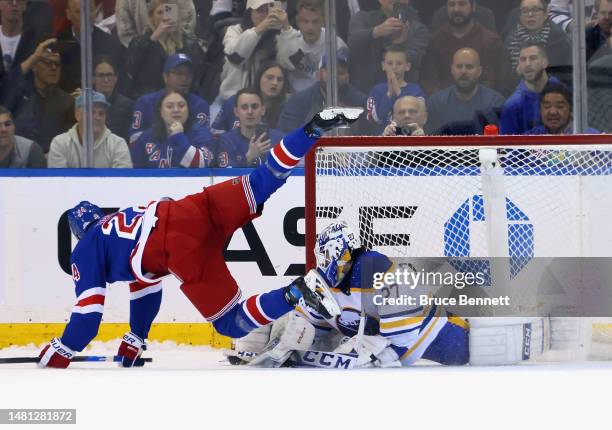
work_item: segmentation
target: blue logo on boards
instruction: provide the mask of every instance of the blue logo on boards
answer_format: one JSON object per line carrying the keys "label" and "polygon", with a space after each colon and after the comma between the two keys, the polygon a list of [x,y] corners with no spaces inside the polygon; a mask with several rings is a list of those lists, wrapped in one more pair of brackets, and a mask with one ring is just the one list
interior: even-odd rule
{"label": "blue logo on boards", "polygon": [[[446,257],[470,257],[470,223],[485,221],[484,201],[482,195],[475,195],[465,200],[444,225],[444,241],[445,247],[444,252]],[[506,198],[506,213],[508,232],[508,254],[510,258],[510,269],[511,279],[516,276],[534,256],[534,227],[526,214],[513,203],[510,199]],[[486,259],[481,261],[457,262],[453,264],[458,270],[473,271],[490,274],[490,264]]]}

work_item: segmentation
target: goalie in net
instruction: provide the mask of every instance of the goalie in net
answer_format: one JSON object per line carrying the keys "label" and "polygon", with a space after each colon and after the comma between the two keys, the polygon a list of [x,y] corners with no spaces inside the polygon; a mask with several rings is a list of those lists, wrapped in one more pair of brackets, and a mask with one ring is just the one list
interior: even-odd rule
{"label": "goalie in net", "polygon": [[[395,138],[333,138],[320,143],[318,149],[307,157],[306,204],[307,250],[315,249],[315,232],[323,232],[331,220],[343,219],[357,231],[362,247],[367,250],[378,250],[388,259],[420,257],[503,257],[512,259],[512,277],[529,267],[529,261],[536,258],[577,257],[608,257],[612,230],[601,216],[610,210],[608,203],[612,197],[612,186],[606,186],[612,177],[612,156],[610,136],[594,136],[529,137]],[[532,318],[495,318],[490,320],[471,318],[467,347],[468,361],[473,364],[511,364],[540,355],[548,349],[575,349],[579,357],[588,354],[590,327],[578,318],[548,318],[546,312]],[[414,344],[406,343],[402,345],[380,341],[386,329],[397,321],[383,321],[384,312],[377,308],[369,315],[365,339],[374,332],[369,330],[376,320],[381,350],[369,355],[378,357],[372,363],[385,363],[377,353],[403,346],[406,350],[394,351],[399,362],[410,364],[409,355],[400,360],[411,347],[423,348],[422,358],[428,356],[426,339],[414,338]],[[308,318],[308,312],[293,314],[287,325],[292,329],[296,320],[301,331],[304,320],[320,331],[342,333],[339,324],[356,327],[362,302],[358,301],[337,320],[330,321]],[[422,334],[430,327],[429,313],[417,315],[422,325],[404,326]],[[331,283],[338,301],[351,300],[338,287]],[[356,276],[363,282],[364,276],[355,271],[355,265],[348,264],[352,271],[346,276]],[[298,345],[302,349],[315,348],[309,343]],[[308,267],[323,265],[310,259]],[[281,338],[273,329],[271,338]],[[237,349],[250,349],[237,344]]]}

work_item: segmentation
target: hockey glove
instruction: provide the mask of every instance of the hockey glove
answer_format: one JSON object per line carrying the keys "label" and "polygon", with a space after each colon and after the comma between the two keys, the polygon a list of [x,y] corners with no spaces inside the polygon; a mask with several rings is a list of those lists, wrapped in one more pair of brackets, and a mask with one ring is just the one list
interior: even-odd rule
{"label": "hockey glove", "polygon": [[146,350],[146,345],[143,339],[131,332],[129,332],[124,335],[117,354],[123,358],[119,365],[122,367],[140,367],[144,365],[144,360],[140,358],[141,353]]}
{"label": "hockey glove", "polygon": [[339,306],[334,297],[325,279],[315,270],[311,269],[305,276],[296,279],[285,289],[285,298],[290,305],[296,306],[302,302],[325,318],[331,318],[341,313]]}
{"label": "hockey glove", "polygon": [[52,368],[67,368],[75,354],[71,349],[62,344],[59,338],[53,338],[49,344],[45,346],[39,355],[40,359],[37,367],[43,368],[47,367]]}

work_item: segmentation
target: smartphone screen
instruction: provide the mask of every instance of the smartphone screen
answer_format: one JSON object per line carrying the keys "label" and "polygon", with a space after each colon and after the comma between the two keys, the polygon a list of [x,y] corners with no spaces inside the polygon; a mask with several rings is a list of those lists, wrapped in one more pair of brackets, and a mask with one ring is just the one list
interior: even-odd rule
{"label": "smartphone screen", "polygon": [[178,22],[178,5],[176,4],[165,4],[164,9],[164,18],[167,19],[172,22]]}
{"label": "smartphone screen", "polygon": [[258,138],[263,134],[267,132],[268,128],[265,124],[258,124],[256,127],[256,131],[255,135],[257,139]]}
{"label": "smartphone screen", "polygon": [[408,9],[406,4],[400,3],[394,3],[393,10],[393,16],[405,24],[408,20]]}

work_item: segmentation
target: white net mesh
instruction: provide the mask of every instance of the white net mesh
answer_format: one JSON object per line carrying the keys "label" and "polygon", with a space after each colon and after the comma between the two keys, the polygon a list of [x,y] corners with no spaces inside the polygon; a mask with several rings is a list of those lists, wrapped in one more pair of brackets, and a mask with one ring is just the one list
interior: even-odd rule
{"label": "white net mesh", "polygon": [[[366,148],[324,147],[317,150],[315,158],[316,226],[317,233],[333,219],[345,219],[359,235],[363,244],[393,257],[480,257],[501,256],[510,257],[503,275],[521,281],[535,257],[607,257],[612,255],[612,145],[582,145],[550,147],[525,146],[480,149],[476,147],[430,148]],[[566,346],[572,360],[581,359],[590,354],[591,359],[612,359],[612,347],[608,345],[591,348],[591,334],[590,329]],[[610,318],[582,318],[592,329],[594,342],[601,341],[602,336],[612,337],[612,326]]]}
{"label": "white net mesh", "polygon": [[[612,230],[607,220],[612,204],[612,146],[600,145],[585,147],[521,147],[480,150],[474,147],[438,148],[365,148],[323,147],[316,151],[316,227],[318,232],[333,219],[345,219],[358,233],[366,246],[396,257],[465,257],[506,256],[515,257],[513,271],[520,270],[521,258],[548,257],[607,256],[611,254]],[[488,201],[494,205],[500,198],[506,213],[487,219],[485,207]]]}

